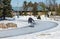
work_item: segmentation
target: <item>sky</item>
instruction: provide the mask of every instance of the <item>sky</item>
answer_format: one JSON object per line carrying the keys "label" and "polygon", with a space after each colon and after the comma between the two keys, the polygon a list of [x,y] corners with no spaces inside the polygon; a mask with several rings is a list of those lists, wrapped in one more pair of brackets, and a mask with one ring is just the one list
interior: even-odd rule
{"label": "sky", "polygon": [[[11,0],[11,3],[12,7],[20,7],[24,4],[23,3],[25,0]],[[28,2],[32,1],[33,3],[36,2],[43,2],[41,1],[45,2],[45,0],[26,0]],[[57,0],[58,5],[60,2],[60,0]]]}

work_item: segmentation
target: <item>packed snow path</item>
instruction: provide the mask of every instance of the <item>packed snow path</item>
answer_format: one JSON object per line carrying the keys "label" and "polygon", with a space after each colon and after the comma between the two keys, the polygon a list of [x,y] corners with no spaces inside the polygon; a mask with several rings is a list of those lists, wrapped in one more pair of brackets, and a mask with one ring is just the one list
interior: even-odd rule
{"label": "packed snow path", "polygon": [[[2,30],[0,32],[0,37],[7,37],[20,35],[30,34],[34,33],[39,32],[50,29],[57,26],[58,24],[54,22],[46,21],[35,21],[36,23],[37,24],[33,26],[35,27],[29,27],[29,25],[24,26],[20,28],[21,27],[14,29]],[[11,21],[14,22],[15,24],[15,21]],[[17,22],[19,22],[18,20]],[[22,25],[24,25],[23,23]],[[21,22],[20,21],[20,23],[21,23]]]}

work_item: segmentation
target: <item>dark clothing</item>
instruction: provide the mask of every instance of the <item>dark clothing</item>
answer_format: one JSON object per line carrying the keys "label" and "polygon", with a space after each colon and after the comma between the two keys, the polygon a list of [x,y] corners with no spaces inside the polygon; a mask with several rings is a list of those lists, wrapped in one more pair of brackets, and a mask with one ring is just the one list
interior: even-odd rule
{"label": "dark clothing", "polygon": [[28,21],[28,23],[33,23],[34,20],[31,18],[29,18]]}
{"label": "dark clothing", "polygon": [[49,17],[48,13],[47,16],[48,17]]}
{"label": "dark clothing", "polygon": [[30,19],[29,17],[28,22],[28,23],[32,24],[28,26],[30,27],[34,27],[34,21],[31,17]]}

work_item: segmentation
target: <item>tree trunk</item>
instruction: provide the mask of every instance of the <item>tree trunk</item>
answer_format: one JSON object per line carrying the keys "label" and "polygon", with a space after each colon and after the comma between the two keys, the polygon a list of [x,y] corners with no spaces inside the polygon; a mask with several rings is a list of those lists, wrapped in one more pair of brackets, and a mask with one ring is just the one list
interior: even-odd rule
{"label": "tree trunk", "polygon": [[6,12],[5,14],[5,9],[3,9],[3,13],[2,14],[3,20],[5,20],[5,16]]}

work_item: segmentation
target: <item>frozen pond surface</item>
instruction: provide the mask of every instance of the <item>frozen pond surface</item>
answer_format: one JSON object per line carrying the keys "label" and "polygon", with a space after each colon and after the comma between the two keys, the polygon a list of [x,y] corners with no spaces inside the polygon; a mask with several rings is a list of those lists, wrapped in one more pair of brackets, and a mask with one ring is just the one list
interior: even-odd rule
{"label": "frozen pond surface", "polygon": [[[7,37],[20,35],[31,34],[32,33],[39,32],[53,28],[57,26],[58,24],[54,22],[46,21],[34,21],[37,23],[33,26],[35,27],[29,27],[29,24],[27,22],[17,21],[10,21],[15,23],[18,24],[18,28],[15,29],[3,30],[0,31],[0,37],[2,38],[3,37]],[[19,27],[20,25],[19,26],[20,22],[22,27]],[[5,23],[6,23],[6,22],[5,21]]]}

